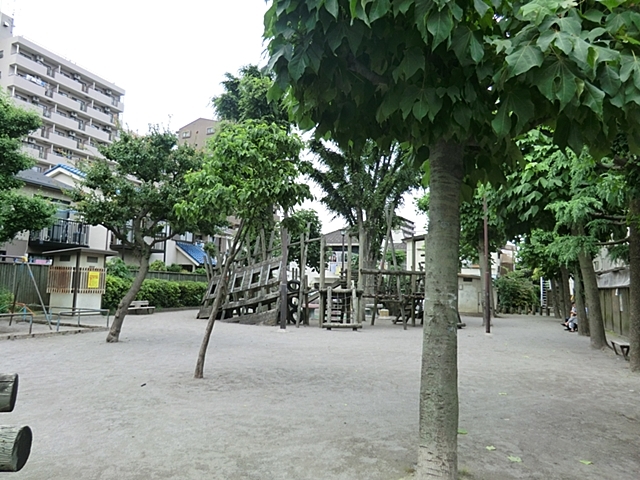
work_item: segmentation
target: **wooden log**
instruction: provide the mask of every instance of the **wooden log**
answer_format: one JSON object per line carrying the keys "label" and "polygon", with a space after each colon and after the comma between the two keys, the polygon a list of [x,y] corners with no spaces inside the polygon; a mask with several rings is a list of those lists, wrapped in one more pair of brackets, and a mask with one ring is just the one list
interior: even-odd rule
{"label": "wooden log", "polygon": [[16,401],[19,381],[18,378],[18,374],[0,374],[0,412],[9,412],[13,411]]}
{"label": "wooden log", "polygon": [[17,472],[23,468],[27,461],[30,453],[32,441],[32,434],[31,430],[28,426],[16,427],[0,426],[0,472]]}
{"label": "wooden log", "polygon": [[380,269],[362,268],[361,271],[362,274],[374,275],[378,274],[394,276],[403,275],[417,275],[415,276],[425,275],[425,271],[405,270],[392,270]]}

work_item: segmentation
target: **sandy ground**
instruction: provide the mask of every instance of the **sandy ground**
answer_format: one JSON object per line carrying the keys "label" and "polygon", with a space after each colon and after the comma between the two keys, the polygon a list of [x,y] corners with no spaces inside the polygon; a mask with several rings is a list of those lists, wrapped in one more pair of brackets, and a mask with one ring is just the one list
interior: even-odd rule
{"label": "sandy ground", "polygon": [[[205,323],[189,311],[127,317],[119,344],[105,344],[105,331],[0,341],[0,372],[20,374],[21,386],[15,411],[1,415],[2,424],[28,424],[35,432],[31,458],[21,472],[6,476],[17,479],[364,479],[398,479],[410,473],[417,457],[418,398],[420,371],[421,328],[402,329],[388,321],[361,331],[324,331],[316,327],[289,328],[282,334],[277,328],[218,323],[215,328],[203,380],[191,378]],[[555,318],[516,316],[494,320],[494,334],[486,337],[477,318],[464,318],[468,328],[459,331],[460,428],[468,433],[459,435],[459,462],[462,479],[637,479],[640,466],[640,376],[629,373],[627,362],[609,352],[591,351],[587,339],[564,331]]]}

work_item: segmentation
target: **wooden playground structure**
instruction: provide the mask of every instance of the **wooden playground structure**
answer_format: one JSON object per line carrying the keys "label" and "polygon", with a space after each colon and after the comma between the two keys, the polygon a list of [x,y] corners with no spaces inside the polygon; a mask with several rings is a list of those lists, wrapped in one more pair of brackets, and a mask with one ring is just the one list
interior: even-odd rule
{"label": "wooden playground structure", "polygon": [[[362,256],[358,256],[358,266],[354,268],[352,238],[348,237],[346,256],[346,271],[341,271],[339,279],[327,279],[325,268],[320,269],[318,282],[311,285],[305,268],[309,246],[314,242],[320,242],[320,265],[325,265],[326,243],[323,238],[309,238],[308,230],[302,234],[297,242],[291,243],[287,233],[283,231],[281,244],[274,248],[275,231],[267,243],[264,229],[253,242],[244,242],[237,257],[232,261],[223,286],[222,266],[225,260],[224,256],[219,256],[216,262],[208,261],[207,272],[210,280],[197,318],[207,318],[211,313],[217,295],[222,288],[220,305],[216,319],[239,323],[273,325],[280,323],[282,329],[288,324],[309,324],[313,312],[318,311],[318,327],[328,329],[351,329],[356,331],[362,328],[370,310],[370,324],[374,326],[380,305],[388,310],[395,319],[393,324],[401,324],[405,330],[410,322],[413,327],[422,322],[425,281],[425,273],[422,265],[417,266],[415,253],[410,270],[401,268],[397,260],[391,232],[391,220],[388,214],[388,227],[382,256],[383,260],[390,249],[391,261],[387,268],[364,268]],[[299,261],[300,275],[287,277],[286,271],[290,261]],[[288,248],[294,245],[300,245],[300,258],[288,259]]]}

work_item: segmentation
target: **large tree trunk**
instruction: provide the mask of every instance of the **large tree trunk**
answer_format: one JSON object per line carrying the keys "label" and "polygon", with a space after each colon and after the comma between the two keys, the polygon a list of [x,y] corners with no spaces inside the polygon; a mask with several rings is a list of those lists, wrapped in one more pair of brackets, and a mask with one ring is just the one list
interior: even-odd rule
{"label": "large tree trunk", "polygon": [[230,253],[223,265],[218,286],[217,285],[216,295],[207,324],[199,352],[194,374],[194,378],[199,379],[203,378],[205,359],[208,346],[215,322],[216,318],[227,292],[228,281],[230,266],[234,261],[242,246],[242,241],[245,234],[244,219],[238,228]]}
{"label": "large tree trunk", "polygon": [[630,274],[630,325],[629,332],[630,354],[630,367],[631,371],[640,372],[640,227],[639,223],[640,215],[640,198],[632,198],[630,202],[629,211],[629,217],[631,218],[629,240]]}
{"label": "large tree trunk", "polygon": [[554,314],[556,318],[560,318],[564,321],[566,317],[563,316],[562,307],[561,296],[559,292],[561,287],[557,277],[550,278],[553,306]]}
{"label": "large tree trunk", "polygon": [[591,347],[597,349],[601,349],[608,346],[605,333],[599,293],[593,262],[591,256],[586,253],[580,253],[578,256],[586,301],[588,310],[588,316]]}
{"label": "large tree trunk", "polygon": [[149,268],[150,248],[147,248],[142,254],[140,258],[140,267],[129,290],[119,304],[111,327],[106,339],[107,343],[115,343],[119,341],[119,337],[125,316],[127,315],[128,309],[131,303],[135,298],[141,287]]}
{"label": "large tree trunk", "polygon": [[588,318],[585,306],[584,291],[582,277],[579,271],[576,271],[574,280],[575,294],[575,300],[578,318],[578,335],[589,336],[589,325]]}
{"label": "large tree trunk", "polygon": [[461,185],[463,176],[463,146],[440,141],[430,151],[430,194],[429,223],[426,248],[426,283],[420,402],[419,455],[416,475],[418,479],[436,478],[457,480],[457,439],[458,417],[457,363],[458,281],[460,217],[459,210]]}

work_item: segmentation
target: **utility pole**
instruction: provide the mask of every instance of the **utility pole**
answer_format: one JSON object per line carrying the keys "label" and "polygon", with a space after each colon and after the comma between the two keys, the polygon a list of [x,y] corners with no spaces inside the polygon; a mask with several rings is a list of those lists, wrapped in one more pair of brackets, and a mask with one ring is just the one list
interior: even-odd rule
{"label": "utility pole", "polygon": [[490,309],[491,305],[490,298],[490,291],[491,273],[489,259],[488,228],[488,213],[486,193],[483,198],[484,222],[484,259],[485,267],[484,290],[484,309],[483,314],[486,334],[491,332],[491,314]]}

